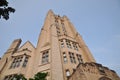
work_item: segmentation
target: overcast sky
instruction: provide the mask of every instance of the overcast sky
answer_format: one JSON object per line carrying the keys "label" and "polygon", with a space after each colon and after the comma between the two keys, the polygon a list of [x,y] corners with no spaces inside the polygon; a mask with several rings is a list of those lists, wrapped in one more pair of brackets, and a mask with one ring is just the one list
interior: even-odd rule
{"label": "overcast sky", "polygon": [[41,28],[43,26],[44,20],[49,9],[52,9],[55,14],[59,14],[61,16],[66,15],[70,20],[77,30],[82,36],[85,42],[89,48],[97,62],[102,64],[105,66],[109,67],[109,68],[114,70],[120,75],[120,27],[120,0],[7,0],[9,1],[9,5],[15,8],[17,10],[16,11],[13,15],[11,12],[10,17],[10,19],[6,21],[7,20],[1,19],[0,22],[0,57],[2,57],[2,56],[6,50],[7,50],[14,39],[22,38],[22,44],[26,42],[28,39],[35,47],[36,45]]}

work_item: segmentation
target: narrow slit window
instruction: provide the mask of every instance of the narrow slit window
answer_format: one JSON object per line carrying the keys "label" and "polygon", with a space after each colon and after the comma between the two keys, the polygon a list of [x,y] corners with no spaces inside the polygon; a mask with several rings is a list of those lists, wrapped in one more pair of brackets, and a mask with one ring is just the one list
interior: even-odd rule
{"label": "narrow slit window", "polygon": [[64,63],[67,63],[67,57],[65,52],[63,52],[63,59]]}
{"label": "narrow slit window", "polygon": [[61,48],[65,47],[64,46],[64,43],[62,39],[61,41]]}

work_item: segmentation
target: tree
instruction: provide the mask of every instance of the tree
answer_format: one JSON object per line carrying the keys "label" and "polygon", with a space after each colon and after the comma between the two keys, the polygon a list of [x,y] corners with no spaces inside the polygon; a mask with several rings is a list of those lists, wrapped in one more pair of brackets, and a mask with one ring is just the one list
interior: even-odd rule
{"label": "tree", "polygon": [[48,80],[46,78],[48,73],[44,73],[38,72],[39,73],[35,74],[34,78],[29,78],[29,80]]}
{"label": "tree", "polygon": [[28,80],[21,74],[17,75],[15,75],[12,80]]}
{"label": "tree", "polygon": [[13,14],[15,11],[15,9],[11,7],[8,7],[8,2],[5,0],[0,0],[0,20],[2,16],[5,20],[8,20],[9,19],[9,15],[12,11]]}

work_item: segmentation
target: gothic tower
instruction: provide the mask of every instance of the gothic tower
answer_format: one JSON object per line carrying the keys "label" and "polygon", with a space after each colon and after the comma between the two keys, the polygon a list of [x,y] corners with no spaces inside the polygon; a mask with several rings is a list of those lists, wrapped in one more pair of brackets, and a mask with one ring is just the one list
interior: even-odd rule
{"label": "gothic tower", "polygon": [[38,40],[37,46],[35,47],[33,46],[31,42],[28,41],[21,46],[20,47],[21,39],[18,39],[14,40],[9,49],[8,49],[0,60],[0,80],[10,80],[14,78],[16,74],[20,74],[24,75],[27,79],[32,78],[33,78],[34,75],[39,72],[47,72],[48,74],[46,78],[48,79],[46,80],[120,80],[118,75],[117,75],[115,71],[108,69],[110,68],[105,67],[100,64],[96,63],[96,62],[88,48],[83,40],[81,36],[75,29],[75,28],[66,16],[64,16],[62,17],[53,13],[50,9],[45,19],[45,21],[40,33]]}
{"label": "gothic tower", "polygon": [[51,80],[66,80],[66,77],[70,76],[71,72],[72,74],[73,70],[75,70],[77,65],[80,63],[91,62],[95,62],[95,61],[89,50],[79,34],[75,29],[71,22],[69,20],[66,16],[60,17],[59,15],[55,15],[52,11],[53,10],[50,10],[47,15],[46,19],[42,29],[38,40],[38,44],[37,45],[35,55],[36,53],[36,58],[35,62],[37,62],[33,65],[35,65],[39,64],[39,66],[35,66],[35,72],[42,71],[44,71],[49,72]]}

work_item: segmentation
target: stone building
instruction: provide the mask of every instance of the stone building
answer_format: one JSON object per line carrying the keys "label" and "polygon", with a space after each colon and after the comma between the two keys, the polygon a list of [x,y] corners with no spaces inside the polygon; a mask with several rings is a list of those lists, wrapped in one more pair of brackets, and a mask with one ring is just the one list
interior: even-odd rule
{"label": "stone building", "polygon": [[73,25],[66,16],[61,17],[58,15],[56,15],[50,10],[47,15],[45,19],[45,21],[40,33],[38,40],[37,46],[35,47],[33,46],[31,42],[27,41],[27,42],[20,46],[22,40],[20,39],[18,39],[14,40],[10,47],[8,49],[0,60],[0,80],[10,80],[17,74],[23,74],[27,79],[31,78],[38,72],[48,72],[47,79],[48,80],[120,80],[115,71],[111,70],[106,67],[105,67],[100,64],[96,63],[96,62],[88,48],[84,42],[80,34],[76,31],[74,26]]}
{"label": "stone building", "polygon": [[92,62],[88,63],[81,63],[77,66],[75,71],[71,74],[72,75],[67,78],[70,80],[120,80],[119,76],[117,75],[115,71],[111,70],[108,68],[104,66],[103,66],[100,64]]}

